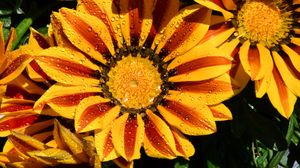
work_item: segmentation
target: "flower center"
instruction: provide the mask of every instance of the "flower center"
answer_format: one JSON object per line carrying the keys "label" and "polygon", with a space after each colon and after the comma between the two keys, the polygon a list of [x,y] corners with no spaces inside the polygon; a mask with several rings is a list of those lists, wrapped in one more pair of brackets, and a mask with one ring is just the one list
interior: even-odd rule
{"label": "flower center", "polygon": [[112,96],[120,102],[123,107],[128,108],[138,109],[145,108],[153,104],[155,99],[161,92],[161,86],[163,82],[160,77],[160,73],[158,72],[158,68],[153,65],[153,62],[146,58],[143,58],[139,55],[133,57],[130,53],[127,57],[123,57],[122,59],[118,61],[114,67],[112,67],[108,73],[108,80],[106,83]]}
{"label": "flower center", "polygon": [[244,4],[243,4],[238,12],[237,16],[238,24],[238,33],[244,37],[248,39],[253,43],[262,43],[271,48],[272,47],[280,42],[289,35],[290,28],[293,22],[292,16],[292,12],[287,10],[289,6],[286,2],[282,2],[281,0],[246,0]]}

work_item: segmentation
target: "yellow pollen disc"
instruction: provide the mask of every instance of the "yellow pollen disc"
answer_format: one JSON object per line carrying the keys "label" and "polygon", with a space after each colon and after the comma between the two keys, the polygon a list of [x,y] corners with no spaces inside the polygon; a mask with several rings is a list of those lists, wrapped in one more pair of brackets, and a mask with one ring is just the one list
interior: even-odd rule
{"label": "yellow pollen disc", "polygon": [[288,5],[280,0],[246,0],[246,1],[238,12],[237,18],[238,22],[238,31],[240,35],[242,35],[248,39],[253,42],[260,42],[264,44],[269,47],[271,47],[279,42],[283,38],[287,37],[289,31],[289,27],[292,23],[291,14],[290,12],[282,11],[278,6],[279,3],[281,6]]}
{"label": "yellow pollen disc", "polygon": [[124,107],[137,109],[144,108],[152,104],[154,100],[154,98],[158,96],[161,92],[161,87],[162,81],[160,77],[160,73],[159,73],[157,68],[153,66],[151,61],[145,58],[128,56],[117,62],[117,65],[110,70],[108,74],[109,79],[107,83],[109,90],[112,94],[112,96],[118,100]]}

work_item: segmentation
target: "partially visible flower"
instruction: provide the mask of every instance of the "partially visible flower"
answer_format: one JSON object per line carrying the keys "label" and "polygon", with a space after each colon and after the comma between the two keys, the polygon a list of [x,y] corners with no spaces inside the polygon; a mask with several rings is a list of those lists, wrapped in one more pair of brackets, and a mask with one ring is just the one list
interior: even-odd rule
{"label": "partially visible flower", "polygon": [[75,120],[75,128],[78,133],[91,131],[95,130],[95,144],[100,161],[108,161],[121,156],[129,162],[140,157],[140,148],[143,146],[147,155],[152,157],[173,159],[178,156],[188,158],[194,154],[194,147],[183,134],[192,135],[206,135],[216,132],[216,121],[232,119],[230,111],[221,102],[231,97],[241,87],[232,80],[227,72],[232,66],[230,56],[211,46],[196,46],[206,33],[210,23],[211,10],[196,4],[179,10],[179,1],[174,0],[106,1],[80,0],[76,10],[63,8],[51,16],[50,36],[59,47],[52,47],[35,54],[35,61],[50,78],[56,81],[34,105],[35,112],[42,114],[43,107],[50,107],[58,114],[63,117]]}
{"label": "partially visible flower", "polygon": [[[266,93],[273,105],[284,118],[289,118],[293,111],[297,96],[300,96],[300,68],[300,53],[299,22],[298,24],[299,17],[297,13],[299,5],[299,1],[271,0],[242,0],[237,2],[232,0],[209,0],[205,1],[199,0],[194,0],[199,3],[206,6],[223,13],[225,20],[220,19],[216,19],[210,28],[209,32],[204,39],[203,43],[213,45],[230,54],[238,52],[239,56],[238,62],[236,62],[236,67],[242,66],[245,72],[255,83],[255,88],[256,96],[260,98]],[[235,78],[240,81],[247,81],[245,75]]]}

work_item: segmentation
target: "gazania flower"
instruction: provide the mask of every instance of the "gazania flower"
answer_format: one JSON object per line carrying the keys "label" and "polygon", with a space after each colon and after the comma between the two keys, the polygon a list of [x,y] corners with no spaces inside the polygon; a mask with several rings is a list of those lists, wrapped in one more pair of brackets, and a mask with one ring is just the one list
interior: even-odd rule
{"label": "gazania flower", "polygon": [[209,43],[220,48],[227,53],[238,52],[240,63],[243,67],[245,71],[255,83],[256,97],[262,97],[266,92],[274,107],[277,109],[282,116],[289,118],[293,111],[296,97],[300,95],[299,57],[299,47],[300,43],[299,34],[298,12],[299,1],[291,0],[286,1],[282,0],[245,0],[237,1],[228,0],[206,1],[196,0],[196,2],[223,13],[225,20],[216,19],[211,27],[204,43]]}
{"label": "gazania flower", "polygon": [[108,161],[121,156],[128,161],[140,158],[140,147],[144,147],[146,154],[152,157],[173,159],[177,156],[189,157],[195,152],[192,145],[183,134],[192,135],[203,135],[210,134],[216,131],[215,121],[232,119],[231,113],[221,102],[231,97],[239,86],[231,82],[230,77],[226,72],[231,68],[231,57],[212,47],[197,45],[209,28],[211,10],[199,5],[192,5],[178,11],[179,7],[179,1],[159,0],[129,1],[125,0],[115,1],[106,1],[80,0],[76,10],[62,8],[59,12],[52,15],[49,37],[50,35],[59,47],[51,47],[35,54],[35,60],[43,72],[58,83],[51,86],[34,105],[35,112],[43,114],[42,108],[50,107],[60,116],[71,119],[75,118],[75,129],[79,133],[95,130],[95,144],[100,161]]}

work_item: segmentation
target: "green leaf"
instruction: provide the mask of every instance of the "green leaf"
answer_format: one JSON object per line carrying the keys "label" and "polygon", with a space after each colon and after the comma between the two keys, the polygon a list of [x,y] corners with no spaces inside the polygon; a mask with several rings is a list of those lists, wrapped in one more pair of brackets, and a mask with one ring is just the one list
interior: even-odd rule
{"label": "green leaf", "polygon": [[176,161],[174,167],[175,168],[189,168],[189,162],[187,160],[180,158],[176,159]]}

